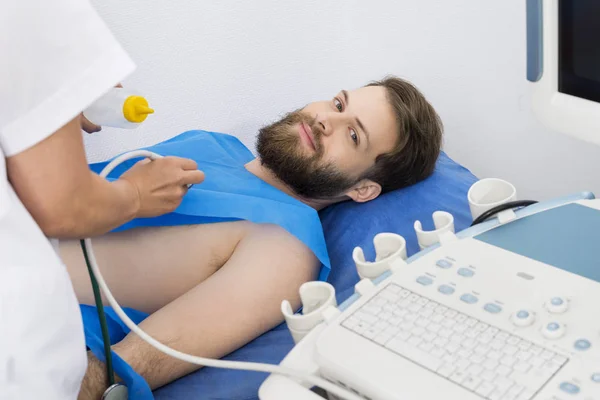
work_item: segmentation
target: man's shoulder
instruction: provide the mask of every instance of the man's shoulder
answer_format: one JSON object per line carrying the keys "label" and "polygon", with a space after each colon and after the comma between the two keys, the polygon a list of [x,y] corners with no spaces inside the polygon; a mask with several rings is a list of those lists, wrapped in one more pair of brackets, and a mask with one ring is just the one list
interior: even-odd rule
{"label": "man's shoulder", "polygon": [[255,250],[263,252],[270,257],[281,259],[294,259],[300,256],[306,261],[310,261],[310,264],[317,262],[317,258],[312,250],[303,241],[280,225],[267,223],[252,223],[247,231],[248,239],[252,241]]}

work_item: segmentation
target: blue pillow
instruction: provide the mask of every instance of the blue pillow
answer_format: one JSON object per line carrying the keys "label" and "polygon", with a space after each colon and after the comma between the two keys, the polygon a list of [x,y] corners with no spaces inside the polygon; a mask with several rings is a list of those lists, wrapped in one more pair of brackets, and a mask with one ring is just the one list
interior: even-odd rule
{"label": "blue pillow", "polygon": [[[359,279],[352,258],[352,252],[355,246],[362,247],[368,260],[374,260],[373,236],[381,232],[390,232],[400,234],[406,239],[408,256],[419,250],[413,226],[415,220],[420,220],[426,230],[433,229],[432,213],[438,210],[450,212],[455,217],[455,228],[457,232],[469,226],[471,218],[467,200],[468,189],[478,179],[443,153],[438,160],[435,172],[427,179],[410,187],[385,194],[370,202],[363,204],[348,202],[329,207],[320,213],[332,268],[329,281],[336,289],[337,299],[340,304],[352,294]],[[267,375],[263,373],[203,368],[154,392],[157,400],[189,399],[187,398],[246,400],[257,399],[258,388]],[[293,341],[285,325],[281,324],[223,359],[231,360],[279,363],[293,347]]]}

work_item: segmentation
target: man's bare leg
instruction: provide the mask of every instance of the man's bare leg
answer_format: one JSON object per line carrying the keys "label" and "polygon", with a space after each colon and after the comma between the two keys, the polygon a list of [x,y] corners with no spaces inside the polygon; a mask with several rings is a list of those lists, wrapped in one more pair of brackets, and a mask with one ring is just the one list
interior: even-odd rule
{"label": "man's bare leg", "polygon": [[[233,254],[223,267],[209,278],[153,314],[141,323],[140,327],[154,338],[180,351],[208,358],[220,358],[242,346],[283,321],[279,308],[282,300],[289,299],[295,308],[300,304],[298,289],[301,284],[315,278],[319,264],[313,253],[294,237],[279,227],[263,226],[253,230],[241,240]],[[113,350],[132,366],[134,370],[144,377],[153,390],[199,368],[166,355],[147,344],[136,335],[130,333],[124,340],[113,346]],[[97,380],[90,369],[84,380],[85,390]]]}

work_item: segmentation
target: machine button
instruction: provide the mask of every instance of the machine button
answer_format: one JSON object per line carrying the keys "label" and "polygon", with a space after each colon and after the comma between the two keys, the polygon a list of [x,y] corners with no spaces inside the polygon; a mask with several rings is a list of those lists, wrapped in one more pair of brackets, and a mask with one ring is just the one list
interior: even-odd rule
{"label": "machine button", "polygon": [[581,391],[580,390],[579,386],[569,382],[564,382],[559,385],[561,391],[570,394],[577,394]]}
{"label": "machine button", "polygon": [[456,272],[461,276],[466,277],[468,278],[473,276],[474,275],[474,271],[470,269],[466,268],[461,268]]}
{"label": "machine button", "polygon": [[460,300],[468,304],[473,304],[477,302],[478,300],[479,299],[475,296],[467,293],[468,294],[463,294],[460,298]]}
{"label": "machine button", "polygon": [[430,277],[426,276],[420,276],[416,279],[417,283],[418,283],[424,286],[427,286],[433,283],[433,281]]}
{"label": "machine button", "polygon": [[565,334],[566,329],[565,325],[559,322],[551,322],[547,324],[546,324],[542,330],[542,335],[549,339],[557,339],[561,337]]}
{"label": "machine button", "polygon": [[443,259],[436,261],[436,265],[441,268],[446,269],[450,268],[453,264],[450,261]]}
{"label": "machine button", "polygon": [[496,304],[492,303],[487,303],[484,307],[485,310],[493,314],[496,314],[502,311],[502,307]]}
{"label": "machine button", "polygon": [[522,309],[513,314],[511,318],[512,322],[517,326],[522,327],[524,327],[532,325],[535,320],[535,315],[533,312],[526,310]]}
{"label": "machine button", "polygon": [[591,380],[596,383],[600,383],[600,371],[599,373],[595,373],[591,376]]}
{"label": "machine button", "polygon": [[552,313],[558,314],[563,313],[567,310],[569,305],[567,299],[563,297],[553,297],[547,302],[546,306],[547,310]]}
{"label": "machine button", "polygon": [[574,345],[575,349],[582,351],[588,350],[591,346],[591,342],[589,340],[585,339],[580,339],[576,341]]}
{"label": "machine button", "polygon": [[451,286],[447,285],[440,285],[438,289],[439,292],[446,295],[450,295],[454,293],[455,289]]}

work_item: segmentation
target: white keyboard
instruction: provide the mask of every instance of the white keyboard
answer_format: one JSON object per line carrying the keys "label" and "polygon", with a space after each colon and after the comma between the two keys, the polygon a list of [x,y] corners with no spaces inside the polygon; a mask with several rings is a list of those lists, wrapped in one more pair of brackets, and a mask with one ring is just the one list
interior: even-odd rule
{"label": "white keyboard", "polygon": [[568,358],[464,314],[392,283],[343,321],[342,326],[486,399],[493,400],[529,400],[568,362]]}

